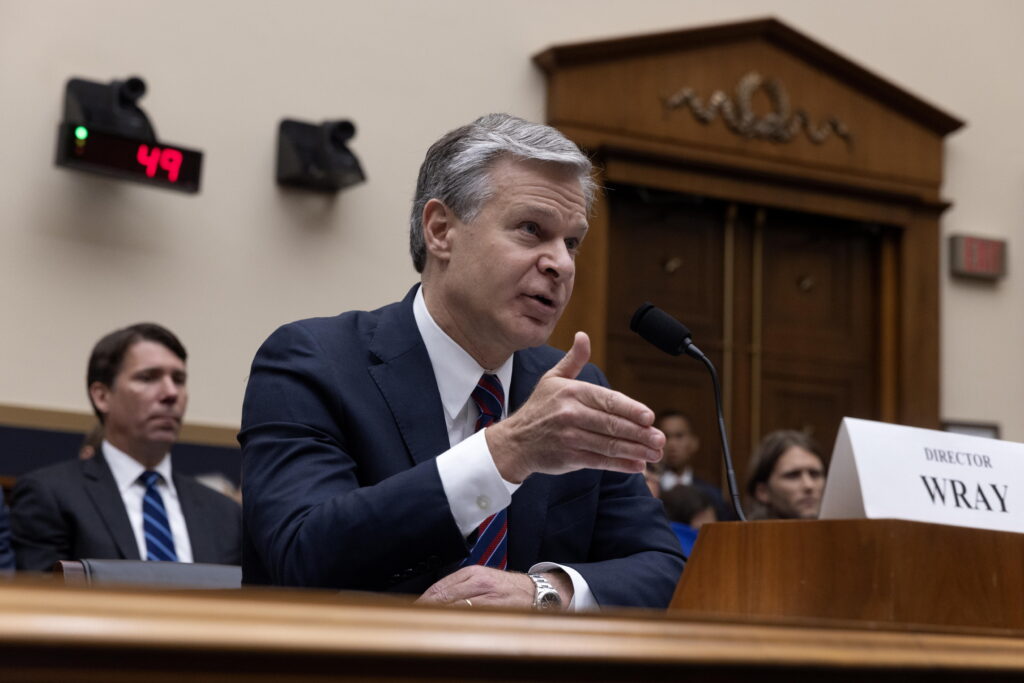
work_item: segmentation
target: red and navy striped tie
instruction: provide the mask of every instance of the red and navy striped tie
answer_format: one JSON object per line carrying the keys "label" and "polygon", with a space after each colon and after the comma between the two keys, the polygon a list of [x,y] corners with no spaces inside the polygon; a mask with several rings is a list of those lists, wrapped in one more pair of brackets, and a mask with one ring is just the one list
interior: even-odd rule
{"label": "red and navy striped tie", "polygon": [[[507,509],[503,509],[484,520],[477,529],[477,540],[469,556],[462,562],[461,567],[476,564],[505,570],[507,566]],[[476,432],[500,420],[503,412],[504,402],[504,393],[499,377],[484,373],[470,396],[480,411],[476,423]]]}

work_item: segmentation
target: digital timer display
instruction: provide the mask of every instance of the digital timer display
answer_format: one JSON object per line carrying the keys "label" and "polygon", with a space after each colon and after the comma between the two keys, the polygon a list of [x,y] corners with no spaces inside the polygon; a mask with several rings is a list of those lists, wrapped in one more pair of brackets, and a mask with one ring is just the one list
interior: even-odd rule
{"label": "digital timer display", "polygon": [[199,191],[202,160],[203,153],[149,140],[138,140],[108,133],[83,125],[72,123],[62,123],[59,128],[56,164],[61,166],[149,184],[194,194]]}

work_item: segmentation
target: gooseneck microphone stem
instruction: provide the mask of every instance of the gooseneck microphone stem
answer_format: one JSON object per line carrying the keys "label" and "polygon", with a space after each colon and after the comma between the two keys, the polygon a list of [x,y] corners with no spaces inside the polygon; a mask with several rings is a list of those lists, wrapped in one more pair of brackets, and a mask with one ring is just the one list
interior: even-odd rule
{"label": "gooseneck microphone stem", "polygon": [[737,517],[741,521],[747,521],[742,508],[726,433],[720,384],[715,367],[711,362],[693,343],[691,334],[687,327],[671,316],[649,303],[644,303],[634,314],[630,323],[630,329],[661,350],[671,355],[677,356],[684,353],[702,362],[708,369],[712,377],[720,438],[723,450],[723,456],[731,500]]}
{"label": "gooseneck microphone stem", "polygon": [[731,455],[728,443],[725,425],[720,384],[716,369],[709,359],[691,343],[690,348],[697,352],[699,358],[711,374],[715,397],[719,434],[723,449],[723,458],[726,469],[726,476],[733,508],[739,521],[747,521],[742,508]]}

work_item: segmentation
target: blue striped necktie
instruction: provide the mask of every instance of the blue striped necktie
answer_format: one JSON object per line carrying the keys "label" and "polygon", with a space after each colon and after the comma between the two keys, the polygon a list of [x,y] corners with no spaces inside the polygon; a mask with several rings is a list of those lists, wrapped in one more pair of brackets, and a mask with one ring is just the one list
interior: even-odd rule
{"label": "blue striped necktie", "polygon": [[143,517],[143,528],[146,545],[146,559],[150,561],[177,561],[178,559],[164,504],[156,484],[161,480],[161,476],[158,472],[146,470],[139,478],[146,488],[142,503]]}
{"label": "blue striped necktie", "polygon": [[[477,539],[469,556],[461,562],[461,567],[476,564],[505,570],[507,566],[507,509],[503,509],[484,520],[477,528]],[[504,404],[504,393],[499,377],[484,373],[470,396],[480,411],[476,423],[476,432],[500,420],[502,415]]]}

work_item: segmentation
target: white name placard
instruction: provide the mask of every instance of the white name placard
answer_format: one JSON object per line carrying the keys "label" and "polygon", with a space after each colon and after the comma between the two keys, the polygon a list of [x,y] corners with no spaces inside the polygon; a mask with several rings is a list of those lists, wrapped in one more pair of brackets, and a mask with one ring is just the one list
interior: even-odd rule
{"label": "white name placard", "polygon": [[820,516],[824,519],[853,518],[891,518],[1006,531],[1024,532],[1024,444],[844,417],[835,445],[827,479]]}

